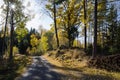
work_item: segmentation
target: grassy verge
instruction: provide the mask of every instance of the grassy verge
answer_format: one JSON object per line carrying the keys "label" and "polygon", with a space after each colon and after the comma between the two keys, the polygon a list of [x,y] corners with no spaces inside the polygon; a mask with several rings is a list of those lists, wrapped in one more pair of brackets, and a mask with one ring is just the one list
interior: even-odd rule
{"label": "grassy verge", "polygon": [[120,72],[112,72],[100,69],[90,68],[87,67],[83,69],[83,71],[84,73],[92,76],[92,75],[96,75],[97,76],[95,77],[100,76],[107,79],[108,80],[120,80]]}
{"label": "grassy verge", "polygon": [[22,55],[18,55],[14,56],[14,58],[12,64],[9,63],[9,61],[5,60],[4,61],[5,64],[1,66],[0,67],[0,80],[15,80],[16,76],[17,77],[22,73],[23,73],[24,70],[25,72],[25,67],[26,67],[31,64],[32,58],[28,56]]}
{"label": "grassy verge", "polygon": [[120,72],[113,72],[101,69],[91,68],[87,66],[87,64],[88,58],[84,58],[84,60],[82,57],[82,60],[79,60],[71,58],[68,58],[64,59],[60,57],[64,55],[66,56],[64,57],[72,57],[68,55],[67,56],[65,55],[69,52],[65,53],[62,54],[62,55],[55,57],[55,52],[52,52],[53,54],[44,55],[44,56],[49,62],[50,63],[55,67],[56,67],[57,71],[62,74],[65,75],[72,77],[74,78],[71,80],[120,80]]}

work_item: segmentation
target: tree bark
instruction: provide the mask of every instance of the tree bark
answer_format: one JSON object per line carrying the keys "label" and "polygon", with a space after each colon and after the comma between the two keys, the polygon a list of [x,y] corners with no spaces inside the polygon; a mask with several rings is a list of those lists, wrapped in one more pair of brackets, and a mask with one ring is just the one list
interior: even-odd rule
{"label": "tree bark", "polygon": [[67,24],[68,26],[67,32],[68,36],[69,48],[71,48],[71,43],[70,30],[70,21],[69,23],[70,19],[70,15],[69,12],[67,16],[68,18]]}
{"label": "tree bark", "polygon": [[9,58],[11,62],[13,58],[13,33],[14,29],[13,24],[14,26],[13,20],[14,14],[12,9],[11,12],[11,23],[10,21],[11,26],[10,37],[10,53]]}
{"label": "tree bark", "polygon": [[94,38],[93,51],[92,57],[94,58],[97,52],[97,0],[95,0],[94,13]]}
{"label": "tree bark", "polygon": [[8,20],[9,8],[9,2],[7,0],[7,10],[5,22],[5,26],[3,39],[3,45],[2,54],[4,54],[5,47],[6,39],[6,32]]}
{"label": "tree bark", "polygon": [[56,7],[55,0],[54,0],[54,4],[53,2],[54,8],[54,24],[56,37],[57,44],[57,48],[59,48],[59,42],[57,29],[56,18]]}
{"label": "tree bark", "polygon": [[86,22],[86,0],[84,0],[83,4],[84,2],[84,36],[85,34],[84,41],[84,48],[86,52],[87,44],[87,35]]}

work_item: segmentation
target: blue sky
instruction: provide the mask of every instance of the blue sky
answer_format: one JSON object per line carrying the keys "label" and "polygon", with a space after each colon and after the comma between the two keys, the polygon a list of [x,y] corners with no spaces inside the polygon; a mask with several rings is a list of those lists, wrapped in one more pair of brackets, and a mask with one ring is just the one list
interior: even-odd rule
{"label": "blue sky", "polygon": [[[50,29],[50,25],[53,21],[47,14],[46,16],[45,10],[44,12],[46,2],[44,1],[46,0],[24,0],[24,4],[23,4],[25,7],[24,12],[27,14],[25,15],[29,14],[30,16],[34,16],[31,20],[27,22],[26,26],[29,30],[31,27],[37,29],[38,31],[39,27],[40,26],[41,26],[42,24],[43,28],[48,29]],[[3,14],[1,13],[2,9],[0,8],[0,25],[3,20],[1,16]],[[3,0],[0,0],[0,7],[2,6],[3,2]]]}
{"label": "blue sky", "polygon": [[[42,24],[43,28],[48,29],[50,29],[50,25],[53,21],[47,14],[46,16],[45,10],[44,12],[46,2],[44,1],[46,0],[24,0],[26,1],[25,4],[26,8],[28,8],[30,10],[31,14],[32,15],[30,16],[35,15],[33,19],[30,21],[28,21],[27,26],[30,30],[31,26],[33,28],[39,29],[40,24],[41,26]],[[26,6],[26,5],[30,4],[30,6]]]}

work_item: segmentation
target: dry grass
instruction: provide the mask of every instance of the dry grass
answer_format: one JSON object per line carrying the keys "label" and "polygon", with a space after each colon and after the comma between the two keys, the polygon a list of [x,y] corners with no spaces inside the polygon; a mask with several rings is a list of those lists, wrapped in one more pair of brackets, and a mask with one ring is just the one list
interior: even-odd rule
{"label": "dry grass", "polygon": [[[82,57],[80,57],[78,53],[82,52],[80,51],[69,51],[71,52],[67,51],[69,50],[65,51],[63,49],[62,53],[63,54],[58,56],[58,57],[53,56],[57,54],[55,51],[52,51],[53,53],[51,56],[45,55],[44,56],[49,62],[50,63],[53,65],[54,65],[54,69],[56,70],[53,70],[69,77],[70,77],[74,78],[71,80],[120,80],[120,72],[112,72],[104,70],[92,68],[87,67],[88,57],[86,58],[84,54],[85,53],[80,53],[83,54]],[[71,58],[61,59],[61,56],[63,56],[64,55],[69,57]],[[74,55],[70,55],[72,54],[76,55],[74,56],[79,56],[79,57],[76,58],[78,59],[70,57]],[[65,79],[62,80],[69,80],[69,78]],[[78,58],[82,58],[82,60],[78,60],[80,59]],[[78,54],[73,54],[75,53],[76,53]]]}
{"label": "dry grass", "polygon": [[64,75],[69,76],[67,75],[71,76],[69,75],[76,77],[80,77],[81,72],[74,69],[77,69],[75,68],[79,66],[77,66],[73,68],[71,68],[67,66],[65,68],[65,64],[62,63],[64,62],[59,62],[57,59],[49,57],[46,55],[42,56],[51,64],[52,64],[52,65],[54,68],[52,70]]}
{"label": "dry grass", "polygon": [[99,75],[109,77],[113,79],[111,80],[120,80],[120,72],[111,72],[104,70],[99,69],[91,68],[86,67],[86,69],[85,67],[83,72],[86,74],[91,75]]}

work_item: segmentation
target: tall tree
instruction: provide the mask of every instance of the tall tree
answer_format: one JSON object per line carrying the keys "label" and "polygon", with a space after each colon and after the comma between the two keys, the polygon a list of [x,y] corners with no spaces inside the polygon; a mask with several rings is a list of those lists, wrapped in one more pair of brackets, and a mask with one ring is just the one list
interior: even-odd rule
{"label": "tall tree", "polygon": [[[55,28],[54,32],[55,30],[56,39],[57,47],[59,47],[59,43],[58,30],[57,31],[58,27],[56,18],[57,16],[57,10],[56,6],[61,4],[63,2],[68,0],[49,0],[50,3],[52,3],[52,5],[46,5],[46,8],[53,13],[49,14],[52,19],[53,17],[54,21],[54,30]],[[52,6],[53,6],[53,7],[52,8]]]}
{"label": "tall tree", "polygon": [[57,47],[59,47],[59,42],[57,29],[56,18],[56,4],[55,0],[54,1],[53,3],[54,7],[54,24],[56,37],[57,43]]}
{"label": "tall tree", "polygon": [[84,36],[85,34],[84,45],[85,50],[86,52],[87,42],[87,35],[86,22],[86,2],[88,1],[84,0],[83,2],[84,6]]}
{"label": "tall tree", "polygon": [[9,8],[9,1],[7,0],[5,0],[6,5],[7,4],[6,17],[5,22],[4,33],[3,40],[4,38],[3,43],[3,47],[2,54],[3,54],[5,49],[5,45],[7,41],[6,40],[6,32],[8,21]]}
{"label": "tall tree", "polygon": [[67,32],[67,36],[66,36],[68,40],[69,47],[72,47],[74,39],[78,36],[78,28],[81,22],[80,21],[80,15],[81,7],[81,3],[77,3],[79,2],[76,0],[71,0],[67,1],[66,3],[66,1],[60,5],[59,10],[58,8],[58,12],[59,12],[57,16],[59,17],[57,18],[59,22],[59,30],[61,30],[65,32],[66,34]]}
{"label": "tall tree", "polygon": [[10,23],[11,27],[10,25],[11,29],[10,34],[10,54],[9,56],[10,62],[13,58],[13,33],[14,29],[13,25],[14,25],[13,19],[14,15],[13,11],[11,9],[11,18],[9,19],[11,19]]}
{"label": "tall tree", "polygon": [[93,53],[92,55],[94,58],[97,52],[97,4],[98,6],[97,0],[95,0],[94,13],[94,40],[93,49]]}

